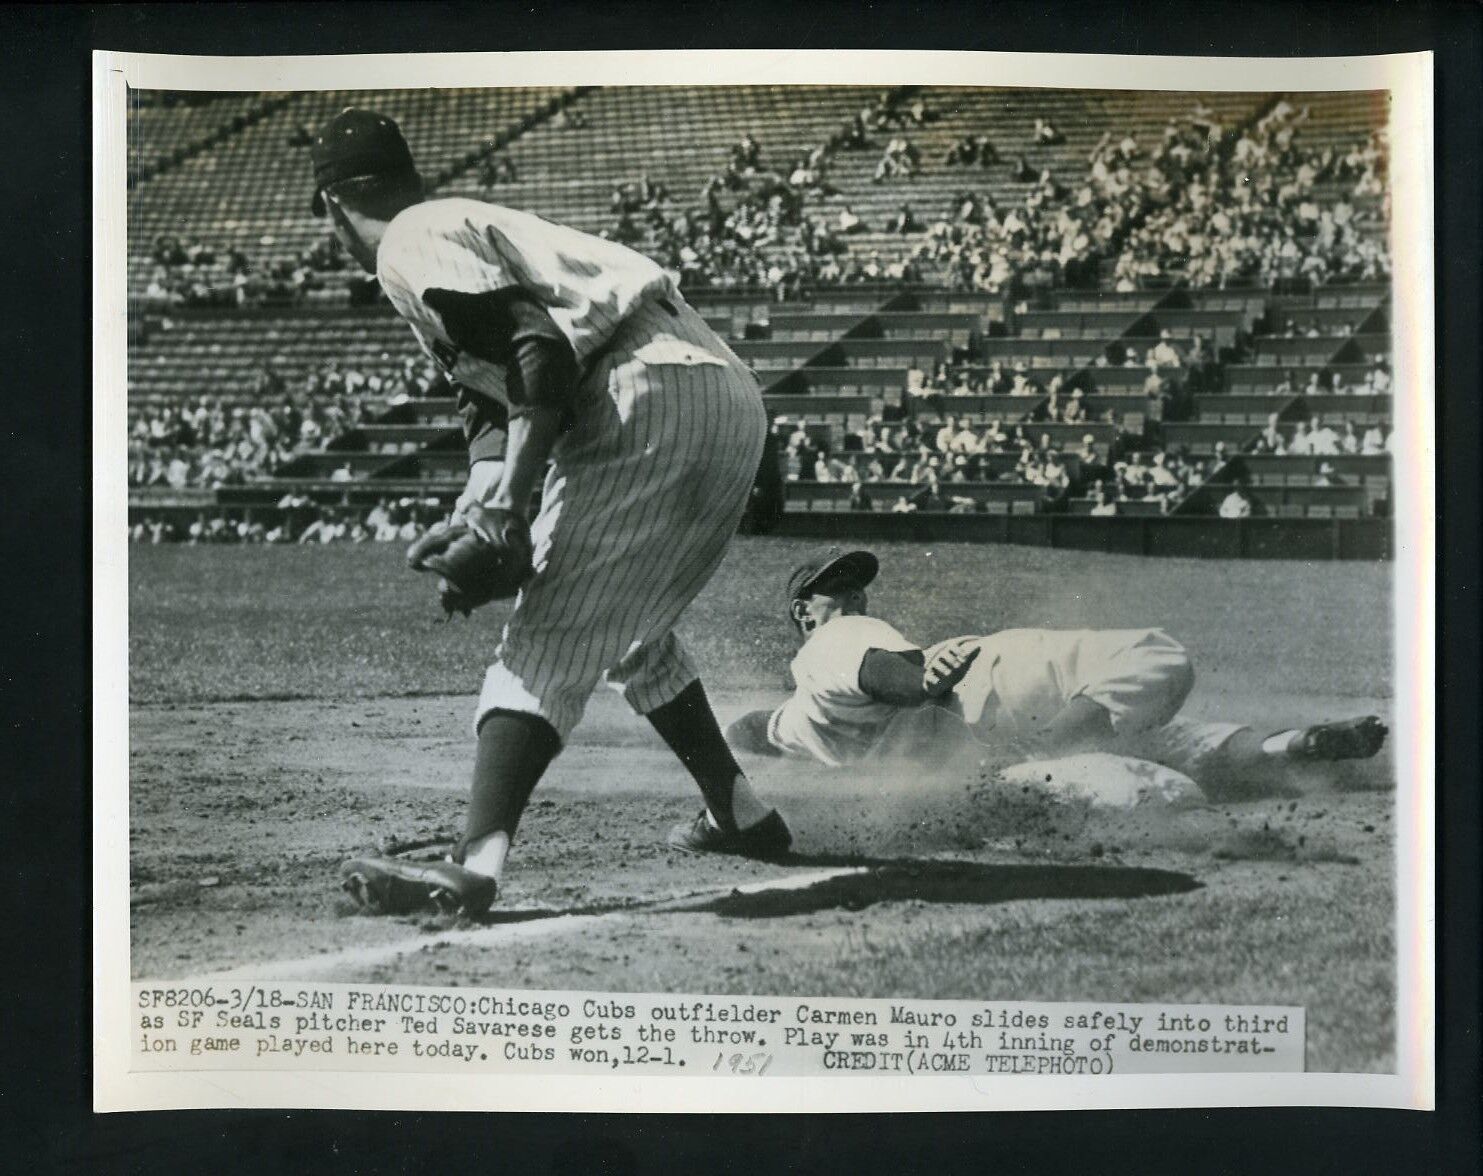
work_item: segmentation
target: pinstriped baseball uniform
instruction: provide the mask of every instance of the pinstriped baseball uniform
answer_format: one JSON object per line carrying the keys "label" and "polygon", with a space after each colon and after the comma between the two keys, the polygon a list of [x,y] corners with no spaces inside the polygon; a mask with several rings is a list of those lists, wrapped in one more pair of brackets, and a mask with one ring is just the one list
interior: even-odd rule
{"label": "pinstriped baseball uniform", "polygon": [[536,298],[571,342],[581,372],[572,427],[557,440],[533,532],[535,573],[519,596],[483,685],[474,725],[493,709],[540,714],[565,741],[600,678],[622,691],[633,709],[644,714],[670,701],[697,677],[695,666],[672,629],[681,614],[712,576],[743,513],[761,455],[766,418],[759,389],[749,370],[682,299],[661,267],[634,251],[516,210],[462,198],[414,204],[391,221],[378,252],[378,278],[427,351],[462,385],[507,405],[502,368],[458,350],[423,296],[431,288],[476,294],[517,286]]}

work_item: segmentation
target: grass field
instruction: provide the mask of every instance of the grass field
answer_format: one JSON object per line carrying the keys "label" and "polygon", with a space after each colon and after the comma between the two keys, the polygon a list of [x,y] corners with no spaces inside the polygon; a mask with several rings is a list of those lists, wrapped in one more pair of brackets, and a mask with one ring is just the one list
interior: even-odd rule
{"label": "grass field", "polygon": [[[890,864],[851,888],[807,891],[795,902],[623,915],[580,935],[490,948],[415,949],[420,921],[346,917],[333,881],[339,860],[363,846],[457,829],[467,783],[472,699],[499,633],[499,609],[440,625],[429,581],[406,572],[396,548],[132,548],[130,553],[133,974],[155,978],[381,945],[385,953],[343,963],[332,979],[694,992],[1299,1004],[1308,1007],[1310,1068],[1371,1071],[1393,1066],[1392,798],[1389,757],[1281,794],[1179,814],[1115,817],[1005,796],[966,777],[848,779],[771,762],[746,765],[793,821],[801,856],[787,866],[685,859],[660,845],[665,828],[699,807],[690,784],[645,725],[604,692],[541,788],[523,829],[499,909],[513,917],[558,910],[608,911],[845,860]],[[1191,710],[1274,728],[1390,706],[1389,566],[1153,560],[1008,547],[879,545],[883,568],[870,607],[917,641],[1011,626],[1164,627],[1190,647],[1200,674]],[[812,545],[781,539],[742,539],[681,626],[723,717],[782,698],[792,646],[781,603],[787,571]]]}

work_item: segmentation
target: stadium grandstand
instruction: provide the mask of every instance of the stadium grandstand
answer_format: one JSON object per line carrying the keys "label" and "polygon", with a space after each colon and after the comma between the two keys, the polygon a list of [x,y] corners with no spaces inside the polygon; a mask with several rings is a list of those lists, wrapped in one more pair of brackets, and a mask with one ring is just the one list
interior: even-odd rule
{"label": "stadium grandstand", "polygon": [[688,297],[754,369],[769,402],[782,513],[750,522],[803,534],[976,538],[1159,553],[1373,557],[1389,554],[1392,407],[1385,95],[1123,92],[1070,90],[757,86],[358,91],[267,94],[131,92],[129,115],[129,465],[131,538],[147,542],[319,542],[407,538],[444,513],[462,486],[465,463],[452,390],[381,296],[309,212],[309,135],[328,115],[354,102],[399,121],[434,195],[465,195],[508,204],[632,245],[670,268]]}

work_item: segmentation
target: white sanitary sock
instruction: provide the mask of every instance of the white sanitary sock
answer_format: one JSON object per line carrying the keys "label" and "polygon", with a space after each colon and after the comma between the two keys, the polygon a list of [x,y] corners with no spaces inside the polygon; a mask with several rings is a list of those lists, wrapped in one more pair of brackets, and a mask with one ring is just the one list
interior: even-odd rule
{"label": "white sanitary sock", "polygon": [[[733,781],[731,802],[733,818],[738,829],[743,830],[750,828],[766,818],[772,810],[759,799],[753,790],[747,777],[743,774],[738,774]],[[708,819],[713,826],[720,828],[713,815],[707,808]]]}
{"label": "white sanitary sock", "polygon": [[499,831],[477,839],[465,849],[464,867],[474,872],[497,879],[501,877],[506,857],[510,847],[510,838],[508,833]]}

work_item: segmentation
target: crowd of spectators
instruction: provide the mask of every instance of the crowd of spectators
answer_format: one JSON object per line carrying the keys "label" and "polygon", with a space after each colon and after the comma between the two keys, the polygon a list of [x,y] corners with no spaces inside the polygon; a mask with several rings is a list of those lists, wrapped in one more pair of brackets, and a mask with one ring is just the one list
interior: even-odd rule
{"label": "crowd of spectators", "polygon": [[[954,196],[940,216],[924,227],[898,217],[901,232],[926,231],[913,259],[934,266],[957,288],[996,291],[1048,285],[1095,286],[1107,262],[1115,289],[1132,292],[1148,282],[1183,277],[1195,288],[1251,282],[1278,289],[1348,280],[1376,280],[1390,274],[1386,245],[1360,231],[1353,197],[1384,193],[1385,143],[1379,131],[1345,154],[1331,147],[1304,149],[1296,136],[1308,113],[1282,101],[1254,126],[1232,135],[1204,105],[1169,121],[1158,144],[1148,148],[1131,135],[1104,134],[1089,155],[1087,173],[1062,181],[1048,168],[1034,169],[1021,153],[1013,163],[1010,177],[1029,186],[1020,200],[1001,204],[990,194],[967,192]],[[988,137],[970,134],[950,144],[943,165],[993,167],[1003,158]],[[883,159],[876,180],[916,171],[896,162],[904,156],[904,141]],[[1065,141],[1059,130],[1039,118],[1031,136],[1037,146]],[[1336,184],[1349,190],[1331,203],[1324,201],[1323,186]]]}
{"label": "crowd of spectators", "polygon": [[[825,198],[841,192],[830,180],[831,164],[840,152],[870,150],[873,133],[887,126],[923,125],[934,118],[922,98],[887,89],[827,139],[775,160],[749,132],[728,149],[725,166],[704,181],[697,206],[676,209],[667,189],[646,175],[615,188],[609,205],[615,221],[602,235],[648,252],[674,273],[683,288],[768,288],[780,301],[795,296],[804,284],[920,279],[921,269],[908,259],[882,260],[879,254],[855,256],[846,238],[869,227],[846,205],[835,217],[807,214]],[[894,175],[921,166],[918,153],[903,136],[891,138],[881,165]]]}
{"label": "crowd of spectators", "polygon": [[1366,370],[1360,382],[1353,384],[1347,382],[1342,371],[1331,371],[1326,378],[1320,371],[1309,371],[1305,380],[1295,369],[1288,369],[1270,391],[1275,395],[1311,397],[1341,395],[1364,396],[1387,396],[1393,387],[1389,371],[1383,362],[1377,362]]}
{"label": "crowd of spectators", "polygon": [[876,497],[887,484],[904,484],[914,489],[900,490],[891,510],[944,510],[965,514],[983,509],[982,500],[966,493],[966,484],[1005,483],[1036,487],[1040,510],[1064,511],[1072,498],[1101,496],[1106,513],[1115,513],[1118,502],[1150,501],[1167,511],[1229,458],[1223,448],[1208,460],[1148,447],[1143,439],[1121,435],[1110,445],[1099,446],[1093,433],[1083,435],[1077,447],[1063,450],[1031,422],[1007,424],[999,417],[976,424],[966,415],[948,415],[936,418],[912,417],[892,424],[873,417],[858,429],[845,431],[837,448],[829,425],[781,417],[773,424],[784,482],[836,483],[850,485],[850,509],[884,509]]}
{"label": "crowd of spectators", "polygon": [[220,544],[287,544],[326,545],[334,543],[394,542],[409,543],[446,517],[446,510],[438,498],[383,498],[369,509],[317,505],[302,495],[288,494],[265,519],[243,511],[225,513],[201,510],[189,524],[181,525],[160,514],[147,514],[129,526],[130,542],[158,545],[177,542],[193,545]]}
{"label": "crowd of spectators", "polygon": [[[151,275],[142,297],[153,308],[239,307],[293,305],[328,287],[331,275],[347,274],[353,302],[369,298],[370,284],[356,269],[336,236],[326,234],[293,259],[255,260],[239,246],[221,248],[195,240],[184,241],[167,233],[154,240],[150,251]],[[258,241],[264,251],[271,251],[276,241],[269,234]]]}
{"label": "crowd of spectators", "polygon": [[1394,435],[1388,418],[1361,426],[1348,419],[1340,419],[1337,429],[1318,412],[1305,419],[1299,419],[1289,427],[1279,424],[1279,414],[1271,413],[1262,432],[1245,447],[1249,453],[1265,455],[1326,456],[1351,455],[1376,456],[1393,452]]}
{"label": "crowd of spectators", "polygon": [[[1126,339],[1113,344],[1087,368],[1087,377],[1095,387],[1099,373],[1113,368],[1132,369],[1143,374],[1137,386],[1119,385],[1131,393],[1141,393],[1147,400],[1142,412],[1154,420],[1178,420],[1187,418],[1195,395],[1220,390],[1224,376],[1213,346],[1199,335],[1189,340],[1175,340],[1166,329],[1153,341]],[[938,362],[930,375],[916,368],[908,373],[907,395],[920,398],[992,395],[1045,397],[1044,403],[1034,408],[1035,418],[1070,423],[1094,419],[1117,424],[1117,416],[1106,408],[1098,412],[1088,408],[1086,394],[1080,386],[1067,387],[1065,374],[1045,369],[1033,369],[1023,360],[1012,362],[997,358],[985,363]]]}
{"label": "crowd of spectators", "polygon": [[264,366],[259,372],[251,403],[229,404],[218,396],[206,395],[166,404],[136,404],[130,408],[128,422],[128,484],[132,487],[159,487],[177,490],[239,485],[256,477],[270,476],[300,453],[323,450],[350,430],[373,419],[382,403],[452,393],[438,369],[429,362],[408,357],[379,369],[364,370],[330,361],[290,383],[274,366]]}
{"label": "crowd of spectators", "polygon": [[[1385,194],[1387,150],[1382,131],[1350,146],[1304,147],[1300,135],[1309,111],[1282,100],[1250,127],[1230,129],[1204,104],[1168,121],[1157,144],[1109,131],[1093,148],[1085,172],[1060,176],[1028,162],[1025,152],[1066,142],[1060,129],[1038,117],[1007,174],[1025,187],[1013,200],[965,190],[931,219],[904,203],[880,228],[899,235],[923,235],[907,257],[851,250],[848,237],[869,227],[848,208],[828,216],[818,203],[841,192],[829,179],[831,163],[840,152],[881,150],[872,182],[908,181],[928,166],[988,169],[1005,163],[1001,150],[986,134],[964,134],[929,162],[905,132],[937,118],[918,91],[900,88],[883,91],[823,142],[775,159],[750,132],[729,149],[724,167],[705,182],[696,205],[679,208],[661,180],[646,174],[615,187],[610,204],[613,221],[604,235],[647,251],[676,274],[684,287],[767,288],[785,300],[810,283],[943,280],[956,288],[996,292],[1055,285],[1089,288],[1104,278],[1122,292],[1181,278],[1195,288],[1254,282],[1274,289],[1389,276],[1386,245],[1361,231],[1355,198]],[[375,297],[374,285],[359,278],[336,240],[328,236],[295,258],[256,263],[239,248],[224,250],[167,236],[156,239],[146,300],[160,306],[292,304],[348,280],[353,300]],[[483,161],[479,175],[486,190],[518,179],[509,155],[496,152]]]}
{"label": "crowd of spectators", "polygon": [[[1276,290],[1305,288],[1337,281],[1379,280],[1390,276],[1390,260],[1384,240],[1361,232],[1354,197],[1384,194],[1386,148],[1383,131],[1373,132],[1364,143],[1343,154],[1331,146],[1308,148],[1300,143],[1300,129],[1308,118],[1308,107],[1297,109],[1283,99],[1255,125],[1216,142],[1217,124],[1209,126],[1205,150],[1172,125],[1149,157],[1152,164],[1167,180],[1167,190],[1123,239],[1112,271],[1116,290],[1134,290],[1148,277],[1182,277],[1195,289],[1249,283]],[[1109,164],[1094,152],[1092,178]],[[1338,189],[1338,198],[1329,203],[1325,194]]]}

